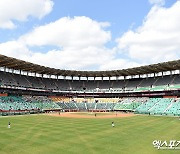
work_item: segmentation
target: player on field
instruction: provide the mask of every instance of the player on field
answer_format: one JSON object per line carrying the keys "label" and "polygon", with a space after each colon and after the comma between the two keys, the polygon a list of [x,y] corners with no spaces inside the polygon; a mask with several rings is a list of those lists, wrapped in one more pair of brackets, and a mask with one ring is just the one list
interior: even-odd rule
{"label": "player on field", "polygon": [[115,125],[113,121],[112,122],[112,127],[115,127]]}
{"label": "player on field", "polygon": [[10,124],[11,126],[10,121],[8,124],[8,128],[10,128]]}

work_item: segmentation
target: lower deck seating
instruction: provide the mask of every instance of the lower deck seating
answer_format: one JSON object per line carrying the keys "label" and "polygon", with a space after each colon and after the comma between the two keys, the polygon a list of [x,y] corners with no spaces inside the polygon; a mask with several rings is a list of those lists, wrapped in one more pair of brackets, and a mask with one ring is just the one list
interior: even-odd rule
{"label": "lower deck seating", "polygon": [[86,103],[76,103],[76,105],[79,111],[80,110],[87,110],[87,108]]}
{"label": "lower deck seating", "polygon": [[174,116],[178,115],[179,117],[180,113],[180,100],[174,100],[173,102],[172,100],[171,106],[170,104],[169,108],[166,109],[164,113],[167,115],[174,115]]}
{"label": "lower deck seating", "polygon": [[[0,98],[0,115],[2,115],[2,113],[10,112],[14,112],[14,114],[21,111],[30,113],[34,113],[35,111],[54,110],[61,110],[59,109],[67,110],[88,111],[92,111],[90,110],[97,111],[130,111],[134,112],[138,114],[161,115],[165,115],[180,116],[180,98],[134,98],[123,98],[119,99],[118,98],[119,102],[110,102],[111,100],[110,98],[106,99],[100,99],[101,101],[96,100],[95,102],[77,102],[73,100],[74,101],[64,102],[56,102],[58,100],[42,96],[6,96],[8,97],[3,96],[1,97]],[[72,100],[73,99],[67,98],[64,99],[68,100]],[[106,101],[109,100],[109,102]],[[61,100],[63,99],[58,99]],[[91,100],[93,99],[88,99]],[[102,101],[104,100],[105,102]]]}
{"label": "lower deck seating", "polygon": [[138,107],[136,108],[135,112],[138,113],[143,114],[147,114],[151,111],[149,111],[157,102],[158,104],[159,98],[150,98],[149,100]]}
{"label": "lower deck seating", "polygon": [[59,105],[53,102],[49,99],[48,98],[43,96],[44,97],[40,97],[24,96],[25,97],[17,96],[8,96],[6,97],[0,97],[0,111],[3,112],[10,111],[8,112],[15,111],[23,111],[42,110],[40,111],[47,110],[56,109],[60,109]]}
{"label": "lower deck seating", "polygon": [[114,107],[114,110],[126,110],[133,111],[139,106],[147,100],[147,98],[124,98],[126,99],[122,99],[117,103],[116,104]]}
{"label": "lower deck seating", "polygon": [[138,107],[136,108],[135,113],[142,114],[159,115],[169,115],[180,116],[180,99],[170,98],[151,98],[145,103],[144,103]]}

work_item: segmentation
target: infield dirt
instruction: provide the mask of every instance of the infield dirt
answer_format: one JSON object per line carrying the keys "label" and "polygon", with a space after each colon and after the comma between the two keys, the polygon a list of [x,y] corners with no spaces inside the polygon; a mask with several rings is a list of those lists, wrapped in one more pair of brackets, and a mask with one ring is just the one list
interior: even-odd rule
{"label": "infield dirt", "polygon": [[[135,114],[131,113],[116,113],[118,114],[114,113],[106,113],[102,112],[104,113],[99,112],[95,113],[96,112],[67,112],[63,113],[51,113],[47,115],[61,117],[77,118],[94,118],[92,119],[98,118],[102,118],[100,119],[107,118],[113,118],[117,117],[118,118],[129,117],[136,116]],[[96,117],[95,115],[96,113]]]}

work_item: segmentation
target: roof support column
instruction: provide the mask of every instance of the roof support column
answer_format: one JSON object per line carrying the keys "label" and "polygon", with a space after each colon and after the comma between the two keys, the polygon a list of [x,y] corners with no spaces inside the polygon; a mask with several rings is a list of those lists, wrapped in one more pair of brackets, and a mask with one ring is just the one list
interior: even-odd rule
{"label": "roof support column", "polygon": [[118,81],[118,76],[116,76],[116,81]]}
{"label": "roof support column", "polygon": [[126,76],[124,76],[124,82],[126,80]]}

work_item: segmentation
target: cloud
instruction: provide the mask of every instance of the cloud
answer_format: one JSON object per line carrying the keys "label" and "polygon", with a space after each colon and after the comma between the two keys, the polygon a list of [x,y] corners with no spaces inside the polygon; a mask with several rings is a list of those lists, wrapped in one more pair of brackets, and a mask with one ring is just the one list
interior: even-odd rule
{"label": "cloud", "polygon": [[103,47],[97,47],[93,46],[84,48],[82,48],[77,51],[77,48],[73,48],[62,50],[51,50],[45,53],[39,52],[33,52],[26,46],[19,41],[11,41],[4,43],[0,44],[0,54],[20,59],[45,66],[46,66],[59,69],[64,69],[85,70],[115,70],[123,68],[128,68],[133,67],[141,65],[139,64],[126,59],[119,59],[115,57],[116,53],[116,48],[110,49]]}
{"label": "cloud", "polygon": [[[0,44],[0,52],[8,56],[8,55],[35,63],[43,65],[57,68],[68,69],[98,69],[100,64],[101,65],[106,62],[112,59],[115,51],[111,49],[106,48],[105,45],[111,38],[111,34],[109,31],[105,30],[110,24],[106,22],[98,22],[87,17],[73,17],[75,18],[64,17],[56,21],[42,26],[36,27],[30,32],[22,36],[16,41],[11,41],[4,43]],[[47,46],[53,46],[54,49],[44,53],[40,52],[34,52],[29,49],[38,47],[37,48],[45,47]]]}
{"label": "cloud", "polygon": [[104,64],[113,59],[114,51],[106,48],[93,47],[89,47],[77,50],[78,49],[60,50],[51,50],[45,53],[37,52],[33,52],[28,49],[25,45],[20,42],[16,41],[11,41],[4,43],[0,44],[0,53],[4,55],[20,59],[27,61],[45,66],[60,69],[58,68],[65,69],[88,70],[100,69],[99,68],[99,66]]}
{"label": "cloud", "polygon": [[31,57],[31,61],[37,63],[37,62],[42,65],[49,66],[55,68],[69,69],[84,70],[92,70],[99,67],[99,65],[103,65],[102,64],[107,62],[113,55],[112,51],[108,51],[108,49],[103,49],[96,47],[90,47],[82,49],[78,52],[75,50],[53,50],[46,53],[34,53]]}
{"label": "cloud", "polygon": [[54,4],[52,0],[14,0],[1,0],[0,3],[0,28],[4,28],[11,29],[15,28],[16,26],[14,22],[15,20],[18,21],[26,21],[29,16],[35,17],[40,19],[51,12],[53,5]]}
{"label": "cloud", "polygon": [[165,0],[149,0],[149,3],[155,5],[164,5],[165,4]]}
{"label": "cloud", "polygon": [[[58,20],[42,26],[36,27],[30,32],[20,37],[18,41],[23,44],[27,45],[28,47],[41,46],[46,46],[48,45],[58,47],[53,50],[43,53],[38,52],[36,53],[32,53],[30,58],[28,58],[28,62],[29,61],[43,65],[58,68],[68,69],[87,70],[103,69],[104,70],[125,68],[139,65],[136,63],[130,62],[124,59],[118,59],[115,57],[117,48],[113,48],[109,49],[104,45],[111,40],[111,33],[105,29],[111,25],[107,22],[98,22],[82,15],[81,17],[73,17],[75,18],[65,17],[61,18]],[[124,65],[128,63],[130,65]]]}
{"label": "cloud", "polygon": [[31,32],[25,35],[20,38],[20,41],[22,41],[29,46],[34,46],[53,45],[58,47],[67,48],[82,48],[92,46],[102,46],[106,43],[111,39],[111,33],[108,31],[106,31],[103,29],[110,25],[108,24],[110,23],[103,22],[105,23],[97,22],[87,17],[80,16],[82,17],[73,17],[75,18],[64,17],[54,22],[49,23],[49,24],[38,27],[37,27]]}
{"label": "cloud", "polygon": [[120,59],[122,58],[117,59],[115,58],[110,60],[105,63],[104,63],[100,66],[100,70],[115,70],[120,69],[124,68],[123,69],[127,68],[131,68],[136,67],[141,65],[143,65],[136,62],[131,61],[127,59]]}
{"label": "cloud", "polygon": [[[56,21],[40,26],[34,28],[29,32],[23,35],[16,40],[2,43],[0,45],[0,53],[9,56],[21,59],[46,66],[63,69],[92,70],[106,70],[128,68],[147,64],[158,63],[163,61],[174,60],[180,58],[180,11],[180,1],[177,1],[174,5],[169,8],[161,7],[163,6],[154,5],[143,21],[142,25],[135,30],[130,30],[126,32],[120,37],[116,39],[117,46],[108,49],[107,44],[111,41],[111,32],[108,30],[111,23],[105,22],[99,22],[86,17],[76,17],[72,18],[68,17],[63,17]],[[49,48],[50,45],[50,49],[48,51],[40,52],[40,50]]]}
{"label": "cloud", "polygon": [[172,6],[173,7],[167,8],[156,6],[153,7],[146,17],[142,25],[143,26],[138,27],[135,31],[130,30],[122,35],[121,37],[117,39],[118,47],[121,53],[125,53],[128,57],[132,59],[140,62],[149,64],[152,63],[156,63],[164,61],[172,60],[180,58],[180,28],[179,30],[180,24],[180,1],[178,1]]}
{"label": "cloud", "polygon": [[1,54],[12,57],[17,58],[24,60],[28,60],[32,55],[31,51],[23,44],[17,41],[7,41],[9,42],[1,43],[0,46],[0,54]]}

